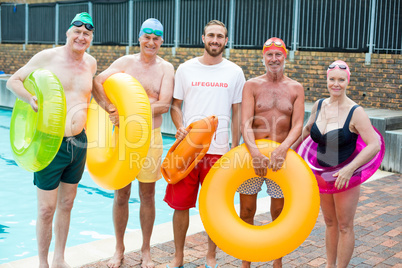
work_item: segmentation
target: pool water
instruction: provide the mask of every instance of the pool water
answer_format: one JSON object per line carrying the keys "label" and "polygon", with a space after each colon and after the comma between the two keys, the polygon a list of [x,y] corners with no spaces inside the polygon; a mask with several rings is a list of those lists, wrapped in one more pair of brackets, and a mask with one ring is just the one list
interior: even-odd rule
{"label": "pool water", "polygon": [[[11,111],[0,109],[0,264],[5,263],[37,255],[36,228],[37,207],[36,196],[36,188],[33,184],[33,174],[17,166],[12,156],[9,140],[9,130],[11,115]],[[78,186],[77,194],[72,212],[67,247],[73,246],[115,236],[112,218],[113,192],[99,187],[90,177],[86,169]],[[167,183],[162,179],[156,183],[156,193],[155,197],[156,207],[156,214],[155,225],[172,221],[173,210],[163,200]],[[134,181],[132,185],[132,191],[130,201],[130,212],[127,232],[140,228],[139,215],[139,207],[138,182]],[[163,159],[175,139],[168,136],[163,136],[164,150]],[[190,210],[190,215],[199,214],[198,208]],[[54,234],[50,249],[50,251],[54,251]]]}

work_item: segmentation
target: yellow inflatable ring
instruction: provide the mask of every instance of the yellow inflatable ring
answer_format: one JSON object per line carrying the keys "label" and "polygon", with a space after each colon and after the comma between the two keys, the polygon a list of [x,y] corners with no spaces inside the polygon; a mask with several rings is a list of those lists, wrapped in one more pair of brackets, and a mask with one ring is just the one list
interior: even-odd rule
{"label": "yellow inflatable ring", "polygon": [[[285,203],[281,214],[274,222],[261,226],[255,226],[245,223],[236,213],[233,202],[236,189],[246,180],[256,176],[251,163],[251,157],[245,144],[231,150],[216,162],[206,177],[201,189],[199,201],[200,215],[206,231],[216,245],[228,254],[239,259],[254,262],[265,262],[285,256],[297,248],[308,237],[316,222],[319,212],[319,190],[314,175],[302,158],[294,150],[289,150],[283,168],[276,172],[269,170],[267,176],[280,186],[284,195]],[[264,155],[268,156],[279,144],[268,140],[257,140],[257,146]]]}
{"label": "yellow inflatable ring", "polygon": [[138,174],[149,149],[152,126],[152,117],[151,108],[148,96],[139,82],[130,75],[122,73],[118,73],[110,76],[103,84],[106,95],[116,107],[119,113],[119,127],[114,128],[106,112],[92,100],[88,110],[87,129],[86,131],[88,139],[87,162],[87,168],[92,179],[100,186],[106,189],[113,190],[121,189],[133,181]]}
{"label": "yellow inflatable ring", "polygon": [[52,72],[42,69],[38,69],[28,75],[23,84],[26,90],[37,97],[38,112],[35,112],[29,104],[17,98],[13,110],[10,125],[10,142],[13,156],[18,165],[28,171],[35,172],[42,170],[49,165],[56,155],[59,149],[64,135],[66,112],[66,102],[63,88],[59,80]]}

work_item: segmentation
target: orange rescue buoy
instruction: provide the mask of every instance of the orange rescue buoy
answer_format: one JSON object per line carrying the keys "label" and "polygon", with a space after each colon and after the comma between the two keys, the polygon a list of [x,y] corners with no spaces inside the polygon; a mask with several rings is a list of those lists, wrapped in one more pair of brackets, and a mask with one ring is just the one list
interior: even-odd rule
{"label": "orange rescue buoy", "polygon": [[210,116],[192,123],[186,128],[188,133],[183,140],[177,140],[169,150],[162,164],[161,171],[166,181],[170,184],[175,184],[188,175],[197,164],[205,155],[209,149],[212,138],[217,128],[218,122],[218,118],[215,116]]}

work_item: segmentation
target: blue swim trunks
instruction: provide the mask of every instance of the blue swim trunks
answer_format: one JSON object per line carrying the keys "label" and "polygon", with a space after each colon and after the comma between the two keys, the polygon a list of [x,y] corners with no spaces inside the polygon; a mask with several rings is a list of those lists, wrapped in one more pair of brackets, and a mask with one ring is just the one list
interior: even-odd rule
{"label": "blue swim trunks", "polygon": [[268,196],[269,194],[271,198],[284,198],[282,191],[278,184],[277,184],[273,181],[267,178],[261,177],[256,177],[249,179],[242,184],[241,184],[237,190],[237,192],[241,193],[242,194],[251,195],[256,194],[262,190],[261,187],[264,181],[266,181],[265,182],[267,186],[267,190]]}
{"label": "blue swim trunks", "polygon": [[57,188],[61,182],[72,184],[77,184],[81,179],[85,167],[87,146],[87,139],[84,129],[81,133],[75,136],[68,137],[64,137],[61,145],[57,154],[51,163],[47,167],[40,171],[34,173],[34,183],[39,189],[46,190],[53,190]]}

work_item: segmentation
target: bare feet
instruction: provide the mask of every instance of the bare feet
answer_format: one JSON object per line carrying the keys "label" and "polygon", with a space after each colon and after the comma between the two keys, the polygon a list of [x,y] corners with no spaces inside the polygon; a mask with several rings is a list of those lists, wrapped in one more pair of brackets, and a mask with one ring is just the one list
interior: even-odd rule
{"label": "bare feet", "polygon": [[251,266],[251,262],[243,261],[242,262],[241,268],[250,268]]}
{"label": "bare feet", "polygon": [[273,265],[274,268],[282,268],[282,258],[274,260]]}
{"label": "bare feet", "polygon": [[144,268],[154,268],[155,266],[153,262],[152,261],[151,256],[149,248],[148,250],[143,250],[142,253],[142,262],[141,267]]}
{"label": "bare feet", "polygon": [[172,261],[168,266],[171,268],[175,267],[179,267],[183,266],[183,259],[179,259],[175,257]]}
{"label": "bare feet", "polygon": [[215,256],[213,257],[206,256],[206,265],[207,263],[208,267],[210,267],[214,268],[216,265],[216,261]]}
{"label": "bare feet", "polygon": [[58,262],[54,262],[54,260],[51,267],[54,268],[71,268],[71,266],[70,266],[64,261]]}
{"label": "bare feet", "polygon": [[49,268],[49,264],[46,262],[42,263],[39,264],[39,268]]}
{"label": "bare feet", "polygon": [[124,258],[124,252],[116,251],[113,257],[108,261],[107,266],[107,267],[112,268],[117,268],[121,266],[123,262]]}

